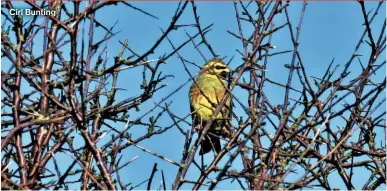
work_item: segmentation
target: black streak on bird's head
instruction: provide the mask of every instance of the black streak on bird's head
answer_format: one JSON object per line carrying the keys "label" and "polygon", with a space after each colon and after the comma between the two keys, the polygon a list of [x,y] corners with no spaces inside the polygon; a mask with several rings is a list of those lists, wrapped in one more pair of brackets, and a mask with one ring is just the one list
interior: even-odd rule
{"label": "black streak on bird's head", "polygon": [[209,74],[216,75],[222,78],[226,78],[231,71],[227,64],[222,61],[222,59],[218,58],[214,58],[210,60],[203,66],[201,72],[205,72]]}

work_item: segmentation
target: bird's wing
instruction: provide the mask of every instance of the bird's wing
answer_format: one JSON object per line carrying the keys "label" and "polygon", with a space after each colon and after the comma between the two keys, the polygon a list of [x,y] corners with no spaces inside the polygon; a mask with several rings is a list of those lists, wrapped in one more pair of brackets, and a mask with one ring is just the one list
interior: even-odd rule
{"label": "bird's wing", "polygon": [[192,120],[192,124],[193,126],[197,126],[198,124],[198,117],[195,110],[192,102],[195,101],[192,98],[192,91],[194,91],[195,85],[196,87],[195,83],[193,83],[190,88],[189,94],[190,106],[190,111],[192,114],[191,113]]}
{"label": "bird's wing", "polygon": [[197,115],[195,111],[194,113],[195,110],[190,102],[190,108],[192,115],[191,113],[192,121],[192,125],[196,126],[197,125],[198,125]]}
{"label": "bird's wing", "polygon": [[231,135],[233,131],[232,130],[232,124],[231,126],[232,118],[232,110],[234,106],[234,105],[232,101],[232,97],[230,94],[229,99],[226,104],[226,110],[225,117],[226,115],[228,119],[226,120],[225,121],[224,125],[228,132],[225,134],[229,134],[227,135],[225,136],[233,136]]}

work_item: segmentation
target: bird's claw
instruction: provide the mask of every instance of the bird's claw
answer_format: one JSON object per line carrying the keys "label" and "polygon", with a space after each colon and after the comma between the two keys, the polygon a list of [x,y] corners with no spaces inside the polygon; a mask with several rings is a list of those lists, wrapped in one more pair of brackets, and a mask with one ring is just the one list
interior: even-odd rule
{"label": "bird's claw", "polygon": [[199,123],[198,125],[194,127],[195,131],[197,131],[197,132],[201,130],[202,127]]}
{"label": "bird's claw", "polygon": [[228,137],[232,137],[232,133],[226,128],[222,128],[222,132],[224,136]]}

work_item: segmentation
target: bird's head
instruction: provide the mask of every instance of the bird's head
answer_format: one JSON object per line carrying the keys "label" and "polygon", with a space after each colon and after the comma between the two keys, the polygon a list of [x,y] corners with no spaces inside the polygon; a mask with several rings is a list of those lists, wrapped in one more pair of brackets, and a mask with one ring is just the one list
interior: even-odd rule
{"label": "bird's head", "polygon": [[204,72],[211,75],[215,75],[220,77],[222,78],[226,78],[229,74],[231,71],[229,67],[219,58],[213,58],[206,63],[201,70],[201,72]]}

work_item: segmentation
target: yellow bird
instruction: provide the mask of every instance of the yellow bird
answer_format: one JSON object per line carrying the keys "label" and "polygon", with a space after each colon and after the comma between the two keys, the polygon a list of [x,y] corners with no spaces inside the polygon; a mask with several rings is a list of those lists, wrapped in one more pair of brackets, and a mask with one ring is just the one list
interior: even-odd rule
{"label": "yellow bird", "polygon": [[[206,122],[210,120],[216,108],[227,92],[227,83],[226,78],[230,72],[230,68],[219,58],[213,58],[206,63],[201,69],[195,82],[191,85],[189,94],[193,123],[197,130],[199,130],[205,126]],[[217,154],[221,149],[219,136],[229,136],[231,132],[229,127],[227,124],[231,117],[231,96],[228,97],[222,109],[216,116],[205,138],[201,144],[201,149],[199,153],[201,155],[208,153],[213,148]],[[200,130],[199,132],[199,138],[200,136]]]}

